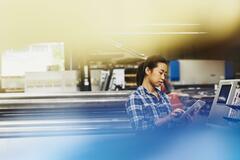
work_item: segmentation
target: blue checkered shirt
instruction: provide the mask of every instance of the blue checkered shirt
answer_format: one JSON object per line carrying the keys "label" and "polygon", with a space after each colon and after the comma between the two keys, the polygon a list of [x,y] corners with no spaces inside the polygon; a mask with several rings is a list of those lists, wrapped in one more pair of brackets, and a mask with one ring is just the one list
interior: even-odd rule
{"label": "blue checkered shirt", "polygon": [[155,120],[166,116],[172,111],[172,108],[170,103],[166,94],[161,91],[157,88],[156,89],[157,93],[159,94],[159,98],[158,98],[142,86],[139,86],[136,91],[131,94],[128,99],[125,105],[128,116],[129,116],[132,127],[137,131],[152,130],[156,128]]}

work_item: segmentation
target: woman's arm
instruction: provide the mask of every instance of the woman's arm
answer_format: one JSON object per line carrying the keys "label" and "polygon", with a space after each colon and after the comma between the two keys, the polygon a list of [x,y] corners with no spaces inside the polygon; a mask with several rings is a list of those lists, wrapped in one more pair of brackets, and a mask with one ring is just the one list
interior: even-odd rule
{"label": "woman's arm", "polygon": [[144,121],[144,117],[142,109],[142,105],[143,105],[141,101],[139,101],[139,99],[133,96],[130,96],[128,100],[125,105],[126,107],[127,114],[130,120],[131,125],[133,129],[137,131],[146,130],[147,128],[147,127]]}
{"label": "woman's arm", "polygon": [[136,131],[142,131],[149,130],[153,129],[155,125],[154,120],[153,118],[147,119],[144,113],[143,108],[144,105],[142,99],[137,95],[131,95],[125,105],[126,106],[126,110],[131,123],[132,128]]}
{"label": "woman's arm", "polygon": [[158,127],[161,127],[169,123],[172,119],[171,115],[170,114],[165,117],[156,119],[155,121],[155,125]]}
{"label": "woman's arm", "polygon": [[161,127],[167,124],[173,120],[175,118],[179,118],[184,112],[184,110],[177,108],[179,109],[176,109],[170,113],[170,114],[165,117],[156,119],[155,121],[155,125],[158,127]]}

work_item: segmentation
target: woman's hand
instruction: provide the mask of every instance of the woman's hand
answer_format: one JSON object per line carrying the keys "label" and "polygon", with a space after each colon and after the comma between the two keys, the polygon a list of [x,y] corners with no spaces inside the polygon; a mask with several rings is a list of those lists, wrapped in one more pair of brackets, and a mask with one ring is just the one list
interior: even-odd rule
{"label": "woman's hand", "polygon": [[183,119],[182,115],[186,112],[182,109],[178,108],[176,109],[172,112],[171,112],[170,116],[172,120],[174,120],[178,121],[179,120],[183,122],[185,121],[186,122],[192,122],[193,120],[192,116],[190,114],[186,114]]}
{"label": "woman's hand", "polygon": [[178,108],[174,110],[170,113],[171,118],[180,118],[183,113],[184,113],[186,112],[182,109]]}
{"label": "woman's hand", "polygon": [[184,113],[186,112],[182,109],[178,108],[174,110],[167,116],[162,118],[159,118],[155,120],[155,124],[159,127],[169,123],[169,122],[174,121],[175,121],[179,118],[180,118],[183,113]]}

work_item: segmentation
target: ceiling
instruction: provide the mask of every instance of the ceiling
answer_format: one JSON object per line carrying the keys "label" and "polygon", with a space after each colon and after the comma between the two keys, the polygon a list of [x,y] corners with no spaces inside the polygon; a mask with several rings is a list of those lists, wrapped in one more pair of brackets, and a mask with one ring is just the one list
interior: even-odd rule
{"label": "ceiling", "polygon": [[136,57],[140,58],[144,56],[160,53],[169,58],[225,58],[227,54],[237,57],[240,50],[240,0],[210,0],[206,1],[198,0],[186,0],[176,1],[170,0],[166,1],[154,0],[67,0],[60,1],[58,0],[6,0],[0,2],[0,17],[1,21],[0,30],[0,52],[4,52],[6,49],[13,48],[17,49],[22,48],[34,43],[51,42],[64,42],[66,56],[72,55],[76,63],[81,59],[85,59],[90,56],[95,57],[104,55],[110,57],[117,58]]}

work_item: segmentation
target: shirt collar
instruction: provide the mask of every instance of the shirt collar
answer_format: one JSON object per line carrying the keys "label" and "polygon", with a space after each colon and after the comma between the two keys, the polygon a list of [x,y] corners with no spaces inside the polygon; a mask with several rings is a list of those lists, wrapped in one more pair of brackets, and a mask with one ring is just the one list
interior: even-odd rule
{"label": "shirt collar", "polygon": [[[141,95],[150,94],[151,94],[147,89],[142,86],[139,86],[137,90],[139,91]],[[160,95],[162,94],[162,92],[160,88],[158,87],[155,88],[157,93]]]}

